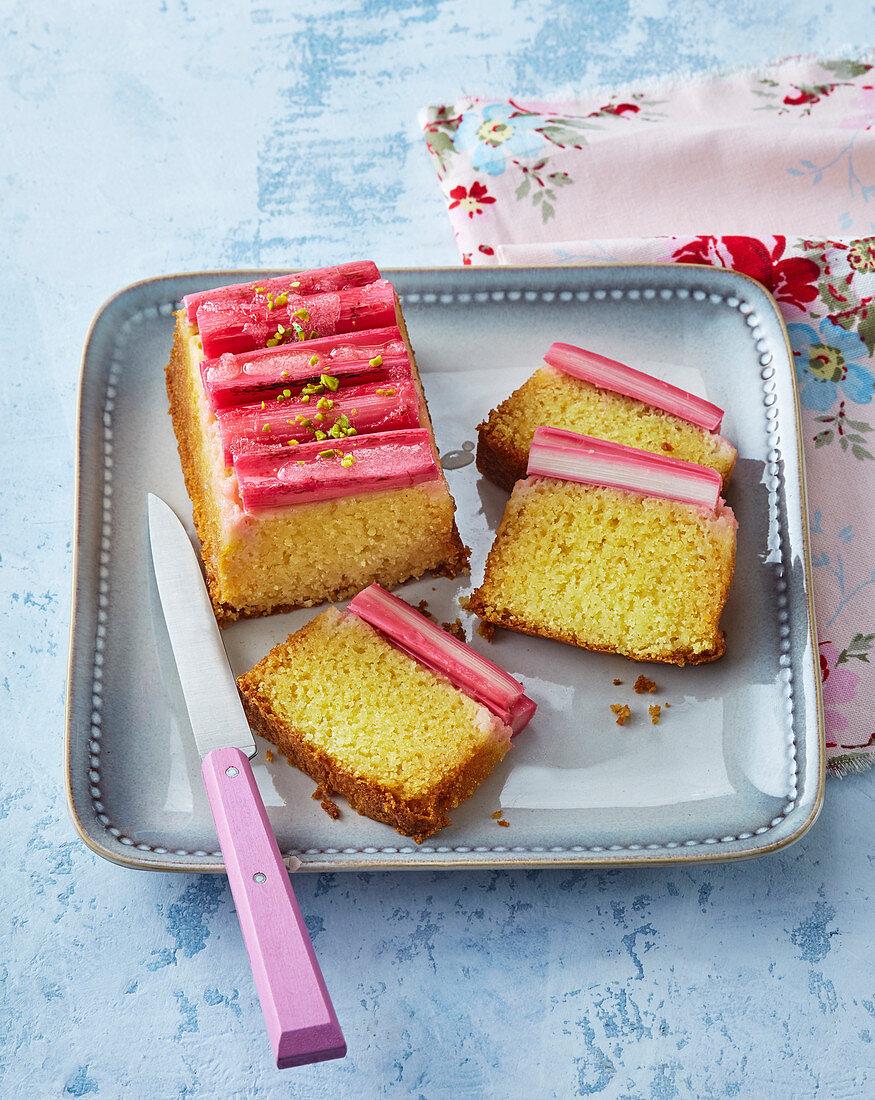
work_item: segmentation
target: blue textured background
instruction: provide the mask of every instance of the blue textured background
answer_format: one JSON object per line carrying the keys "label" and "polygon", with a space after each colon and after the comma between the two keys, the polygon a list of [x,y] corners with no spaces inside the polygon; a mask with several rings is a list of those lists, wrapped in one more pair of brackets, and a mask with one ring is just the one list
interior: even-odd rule
{"label": "blue textured background", "polygon": [[63,800],[61,753],[70,583],[75,397],[78,356],[91,317],[105,297],[134,280],[186,269],[326,263],[366,255],[387,266],[454,264],[459,259],[415,119],[418,106],[467,92],[548,95],[813,52],[831,55],[871,41],[875,13],[869,3],[642,0],[632,3],[539,0],[508,4],[453,0],[231,4],[178,0],[52,5],[0,2],[2,103],[0,283],[4,299],[0,519],[0,718],[6,767],[0,777],[2,859],[0,1093],[3,1097],[492,1097],[860,1097],[875,1095],[875,982],[872,965],[872,774],[829,784],[823,816],[808,837],[780,855],[741,865],[614,872],[458,872],[300,876],[295,886],[350,1046],[345,1061],[281,1072],[274,1070],[225,880],[127,872],[94,857],[76,838]]}

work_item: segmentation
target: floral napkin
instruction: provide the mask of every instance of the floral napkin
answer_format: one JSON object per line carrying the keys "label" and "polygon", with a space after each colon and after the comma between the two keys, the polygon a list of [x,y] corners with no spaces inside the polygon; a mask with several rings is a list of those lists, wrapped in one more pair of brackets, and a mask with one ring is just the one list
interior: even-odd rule
{"label": "floral napkin", "polygon": [[729,268],[756,278],[773,294],[785,319],[793,351],[802,408],[815,595],[829,767],[839,775],[875,762],[875,433],[873,429],[875,355],[875,73],[869,60],[791,59],[757,72],[735,73],[658,89],[633,89],[560,103],[470,99],[423,109],[420,119],[464,264],[555,264],[685,262]]}

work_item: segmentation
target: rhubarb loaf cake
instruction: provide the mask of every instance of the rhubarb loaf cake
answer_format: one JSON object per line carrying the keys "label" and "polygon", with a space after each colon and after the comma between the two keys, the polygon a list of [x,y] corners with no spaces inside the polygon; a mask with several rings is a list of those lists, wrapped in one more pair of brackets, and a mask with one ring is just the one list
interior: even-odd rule
{"label": "rhubarb loaf cake", "polygon": [[214,610],[220,623],[346,598],[375,581],[390,587],[430,570],[453,576],[466,569],[468,553],[458,534],[453,501],[439,463],[424,394],[394,289],[372,263],[360,262],[187,295],[177,316],[174,346],[166,374],[171,415]]}
{"label": "rhubarb loaf cake", "polygon": [[345,612],[331,606],[278,646],[237,682],[251,726],[318,783],[324,795],[342,794],[359,813],[389,825],[419,842],[449,823],[448,812],[469,797],[507,753],[512,736],[528,723],[536,707],[516,680],[394,596],[373,584],[353,599]]}
{"label": "rhubarb loaf cake", "polygon": [[528,453],[536,427],[543,425],[566,429],[711,467],[720,473],[726,488],[736,460],[736,449],[719,434],[723,413],[717,406],[656,378],[595,353],[566,344],[554,343],[545,356],[545,365],[498,406],[478,428],[477,468],[490,480],[510,491],[516,481],[525,476]]}
{"label": "rhubarb loaf cake", "polygon": [[595,650],[621,654],[633,659],[680,664],[709,662],[725,653],[725,640],[718,624],[734,573],[737,521],[720,496],[720,475],[712,469],[566,431],[541,427],[534,433],[526,479],[516,482],[486,564],[483,582],[468,600],[468,607],[487,623]]}

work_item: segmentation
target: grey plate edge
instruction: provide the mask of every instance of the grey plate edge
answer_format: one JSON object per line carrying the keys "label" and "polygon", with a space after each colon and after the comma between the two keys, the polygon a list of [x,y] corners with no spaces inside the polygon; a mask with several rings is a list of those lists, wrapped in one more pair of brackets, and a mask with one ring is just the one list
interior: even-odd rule
{"label": "grey plate edge", "polygon": [[[82,820],[76,806],[72,772],[74,672],[78,656],[77,622],[80,579],[80,532],[83,503],[81,472],[82,451],[81,442],[83,396],[86,365],[96,332],[107,313],[135,291],[184,278],[215,277],[228,280],[298,270],[293,268],[191,271],[167,274],[135,281],[110,295],[95,312],[86,334],[80,359],[75,427],[76,441],[74,472],[75,495],[71,568],[71,604],[65,696],[64,775],[66,802],[76,833],[91,851],[114,864],[129,869],[187,873],[227,873],[223,861],[215,857],[206,863],[186,856],[150,860],[127,855],[128,849],[120,845],[109,848],[103,838],[108,831],[102,826],[99,840]],[[471,870],[480,868],[523,869],[595,869],[665,865],[736,862],[774,854],[801,839],[815,823],[823,807],[826,774],[825,731],[821,678],[817,668],[813,677],[817,725],[817,782],[808,814],[791,832],[763,845],[733,850],[637,854],[590,854],[589,858],[550,858],[549,851],[539,855],[506,853],[506,858],[427,859],[416,863],[405,857],[372,861],[339,859],[302,862],[300,870],[311,872],[402,870]],[[566,270],[594,270],[608,268],[633,270],[686,271],[707,279],[703,273],[715,271],[750,285],[763,299],[776,320],[784,342],[784,350],[792,367],[793,356],[787,329],[776,300],[765,286],[745,273],[704,265],[681,263],[604,263],[587,265],[559,265]],[[795,433],[800,477],[801,527],[805,574],[809,579],[812,573],[805,460],[801,432]],[[465,267],[419,267],[385,269],[409,274],[424,273],[460,275]],[[808,622],[816,650],[817,635],[812,583],[807,584]],[[801,425],[801,409],[795,371],[790,372],[796,426]],[[501,272],[542,270],[522,265],[500,265]],[[471,270],[483,272],[483,266]]]}

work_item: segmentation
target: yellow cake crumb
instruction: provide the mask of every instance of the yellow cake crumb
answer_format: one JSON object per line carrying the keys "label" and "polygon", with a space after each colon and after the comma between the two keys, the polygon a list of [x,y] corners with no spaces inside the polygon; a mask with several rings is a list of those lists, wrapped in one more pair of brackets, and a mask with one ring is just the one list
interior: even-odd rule
{"label": "yellow cake crumb", "polygon": [[721,505],[716,513],[680,502],[547,477],[530,477],[515,486],[487,560],[483,582],[469,597],[469,609],[493,625],[547,637],[591,649],[622,654],[630,658],[682,664],[713,660],[726,650],[719,622],[734,572],[736,522],[730,510]]}

